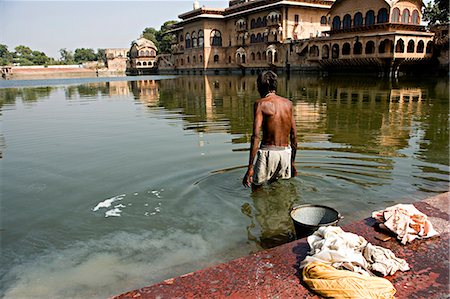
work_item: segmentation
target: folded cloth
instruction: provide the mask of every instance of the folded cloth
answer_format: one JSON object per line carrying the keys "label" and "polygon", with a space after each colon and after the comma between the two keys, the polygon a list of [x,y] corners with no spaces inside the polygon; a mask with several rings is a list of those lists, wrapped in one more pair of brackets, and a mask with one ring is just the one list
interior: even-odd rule
{"label": "folded cloth", "polygon": [[346,270],[338,270],[328,265],[318,262],[312,262],[303,269],[302,276],[303,280],[311,290],[323,297],[328,298],[334,298],[338,299],[343,298],[354,298],[369,299],[373,298],[382,299],[394,298],[396,290],[390,281],[384,278],[368,276],[366,276]]}
{"label": "folded cloth", "polygon": [[340,227],[334,226],[321,227],[312,235],[308,237],[307,241],[311,249],[308,256],[300,263],[300,269],[313,262],[319,262],[327,264],[337,269],[345,269],[368,276],[372,275],[372,271],[376,271],[384,276],[394,274],[397,270],[404,271],[410,270],[408,264],[405,260],[396,257],[394,253],[390,250],[379,246],[375,246],[368,242],[361,236],[351,233],[343,231]]}
{"label": "folded cloth", "polygon": [[397,204],[384,210],[372,212],[372,217],[383,223],[383,225],[391,231],[395,233],[403,245],[417,238],[428,238],[439,234],[433,229],[433,227],[427,216],[418,210],[411,204]]}

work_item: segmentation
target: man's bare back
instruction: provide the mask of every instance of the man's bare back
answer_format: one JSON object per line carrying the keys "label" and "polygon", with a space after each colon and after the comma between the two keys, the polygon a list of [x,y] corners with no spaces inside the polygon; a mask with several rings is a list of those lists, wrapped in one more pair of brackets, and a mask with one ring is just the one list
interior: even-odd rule
{"label": "man's bare back", "polygon": [[[275,95],[276,85],[276,74],[270,71],[264,71],[258,78],[257,82],[258,86],[258,90],[262,98],[256,101],[254,105],[254,112],[253,133],[251,139],[251,147],[250,151],[248,169],[243,179],[243,185],[248,187],[252,185],[254,176],[253,163],[257,153],[261,158],[261,154],[258,151],[260,147],[267,147],[288,148],[290,143],[289,158],[290,156],[290,165],[287,165],[292,174],[282,174],[278,177],[288,177],[297,175],[297,171],[295,165],[295,160],[297,145],[297,140],[296,125],[292,110],[292,104],[288,99]],[[286,161],[281,163],[285,166]],[[268,173],[273,170],[267,169]],[[273,162],[277,164],[282,162]],[[262,140],[261,137],[261,129],[262,131]],[[258,162],[256,166],[260,166]]]}
{"label": "man's bare back", "polygon": [[284,146],[289,146],[289,137],[292,125],[293,116],[292,115],[292,103],[286,99],[271,93],[266,97],[261,99],[256,102],[257,107],[256,109],[256,113],[261,113],[263,118],[262,123],[263,138],[262,139],[261,144],[265,145]]}

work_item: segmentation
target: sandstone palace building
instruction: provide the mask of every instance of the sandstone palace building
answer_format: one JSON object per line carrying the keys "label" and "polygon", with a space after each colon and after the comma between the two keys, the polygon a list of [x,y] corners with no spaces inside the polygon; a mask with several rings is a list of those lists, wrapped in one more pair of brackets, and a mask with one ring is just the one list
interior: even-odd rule
{"label": "sandstone palace building", "polygon": [[169,32],[172,39],[172,54],[159,56],[159,72],[200,74],[205,72],[218,74],[232,72],[253,73],[263,68],[269,68],[283,70],[315,70],[339,68],[363,67],[372,68],[384,73],[395,74],[401,67],[415,65],[428,61],[432,54],[433,33],[427,32],[421,23],[423,2],[418,0],[230,0],[229,7],[222,9],[201,8],[196,0],[193,10],[179,15],[180,21]]}

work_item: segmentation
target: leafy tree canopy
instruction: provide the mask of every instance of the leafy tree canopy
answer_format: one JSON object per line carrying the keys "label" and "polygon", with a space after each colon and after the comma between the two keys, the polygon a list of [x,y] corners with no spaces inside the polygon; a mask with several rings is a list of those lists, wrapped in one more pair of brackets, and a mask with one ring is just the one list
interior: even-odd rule
{"label": "leafy tree canopy", "polygon": [[166,21],[160,28],[160,30],[156,30],[156,29],[152,27],[148,27],[143,30],[142,35],[145,38],[152,41],[158,49],[160,53],[170,53],[171,49],[171,37],[165,34],[170,28],[173,25],[177,23],[177,21],[172,20],[170,21]]}
{"label": "leafy tree canopy", "polygon": [[74,54],[74,59],[75,63],[80,63],[93,61],[97,61],[97,56],[93,49],[89,48],[76,48]]}
{"label": "leafy tree canopy", "polygon": [[438,24],[449,23],[450,19],[449,8],[449,0],[434,0],[434,2],[430,2],[426,5],[424,9],[423,18],[424,20],[429,22],[430,25]]}

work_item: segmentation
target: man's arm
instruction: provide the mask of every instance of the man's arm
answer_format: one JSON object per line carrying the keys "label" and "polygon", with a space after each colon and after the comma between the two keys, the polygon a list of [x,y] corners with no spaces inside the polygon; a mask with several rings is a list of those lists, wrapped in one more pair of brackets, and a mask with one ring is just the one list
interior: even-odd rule
{"label": "man's arm", "polygon": [[291,175],[292,177],[297,176],[297,171],[295,165],[295,161],[297,149],[297,142],[298,144],[297,136],[297,132],[295,118],[292,110],[291,112],[291,122],[290,139],[291,151],[292,149],[291,156]]}
{"label": "man's arm", "polygon": [[263,120],[263,116],[260,103],[256,102],[254,105],[254,112],[253,131],[251,139],[251,144],[249,158],[248,168],[242,182],[245,187],[250,187],[253,180],[253,172],[254,174],[253,166],[253,162],[259,147],[260,139],[260,132]]}

